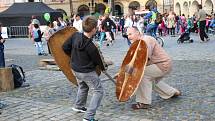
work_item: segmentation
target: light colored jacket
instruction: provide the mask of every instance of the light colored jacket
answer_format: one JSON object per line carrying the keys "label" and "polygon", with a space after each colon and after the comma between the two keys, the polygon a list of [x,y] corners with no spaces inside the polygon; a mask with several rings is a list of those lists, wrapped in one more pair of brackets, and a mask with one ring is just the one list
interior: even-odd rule
{"label": "light colored jacket", "polygon": [[198,19],[199,21],[203,21],[206,20],[206,12],[202,9],[200,9],[198,15]]}
{"label": "light colored jacket", "polygon": [[148,50],[148,60],[147,65],[157,64],[156,65],[163,71],[161,72],[168,73],[171,71],[172,65],[172,61],[170,57],[167,53],[158,43],[154,38],[150,36],[145,35],[141,38],[146,42]]}

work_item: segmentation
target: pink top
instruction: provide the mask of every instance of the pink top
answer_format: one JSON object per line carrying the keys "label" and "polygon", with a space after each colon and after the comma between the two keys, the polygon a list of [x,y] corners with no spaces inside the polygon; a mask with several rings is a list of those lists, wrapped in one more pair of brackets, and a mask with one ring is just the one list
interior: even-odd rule
{"label": "pink top", "polygon": [[158,43],[153,37],[149,36],[143,36],[142,39],[146,42],[148,49],[148,59],[149,57],[147,64],[148,65],[156,64],[161,70],[162,72],[167,73],[171,71],[172,65],[172,61],[168,54],[166,52]]}
{"label": "pink top", "polygon": [[180,17],[180,18],[183,24],[184,23],[186,22],[186,18],[183,16]]}

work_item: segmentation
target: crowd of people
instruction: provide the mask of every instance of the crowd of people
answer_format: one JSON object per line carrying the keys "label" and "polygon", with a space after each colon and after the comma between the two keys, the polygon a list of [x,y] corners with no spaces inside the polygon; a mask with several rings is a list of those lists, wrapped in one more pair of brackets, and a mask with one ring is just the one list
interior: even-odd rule
{"label": "crowd of people", "polygon": [[[165,36],[170,35],[174,37],[176,34],[180,35],[188,31],[191,32],[199,33],[201,41],[205,42],[209,40],[209,38],[207,35],[208,32],[215,32],[215,14],[209,15],[203,10],[201,5],[199,5],[199,11],[192,16],[185,16],[185,14],[177,15],[172,11],[168,13],[160,14],[156,8],[152,9],[149,13],[141,15],[125,15],[121,17],[109,16],[109,14],[100,15],[97,19],[98,20],[96,36],[98,45],[101,49],[104,45],[108,46],[113,44],[117,33],[121,30],[122,36],[126,38],[129,46],[132,45],[130,41],[127,37],[126,32],[127,28],[133,26],[137,27],[140,32],[143,33],[148,34],[154,37],[158,35],[161,36]],[[45,40],[49,41],[49,37],[57,31],[67,26],[72,26],[76,28],[79,32],[83,32],[82,23],[83,18],[79,14],[75,14],[69,19],[63,20],[61,16],[52,22],[47,22],[47,27],[44,33]],[[32,15],[32,21],[29,27],[29,34],[37,49],[39,55],[48,55],[44,51],[41,39],[42,37],[42,33],[38,27],[37,30],[34,26],[36,24],[40,25],[39,21]],[[33,32],[34,28],[37,32]],[[206,40],[203,39],[206,38]],[[105,45],[104,43],[105,40]]]}

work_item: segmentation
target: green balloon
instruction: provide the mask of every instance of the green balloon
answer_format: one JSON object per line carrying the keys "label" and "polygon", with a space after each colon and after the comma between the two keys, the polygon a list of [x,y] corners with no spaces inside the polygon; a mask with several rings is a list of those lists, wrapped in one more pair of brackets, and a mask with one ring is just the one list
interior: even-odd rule
{"label": "green balloon", "polygon": [[44,19],[47,21],[51,20],[50,19],[50,14],[49,13],[45,13],[44,15]]}

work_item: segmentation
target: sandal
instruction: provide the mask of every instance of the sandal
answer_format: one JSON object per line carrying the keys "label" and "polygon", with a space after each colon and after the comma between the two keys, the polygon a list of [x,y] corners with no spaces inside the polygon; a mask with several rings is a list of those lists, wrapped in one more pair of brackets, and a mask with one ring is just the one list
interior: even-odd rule
{"label": "sandal", "polygon": [[135,110],[142,109],[148,109],[152,106],[151,105],[137,102],[136,104],[132,104],[131,108]]}

